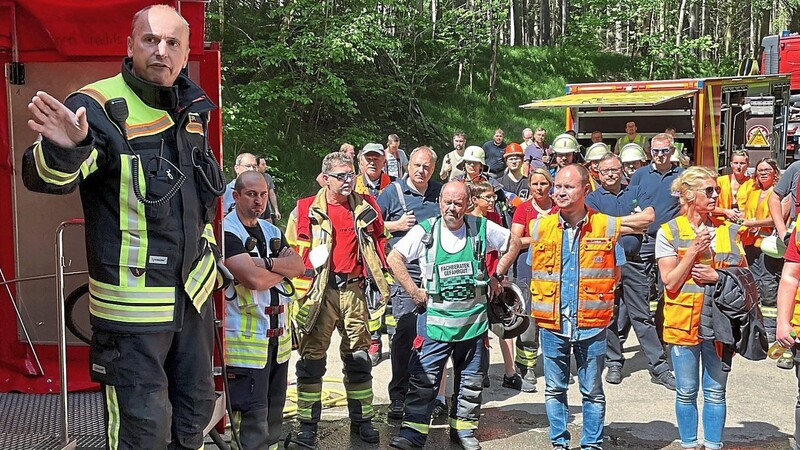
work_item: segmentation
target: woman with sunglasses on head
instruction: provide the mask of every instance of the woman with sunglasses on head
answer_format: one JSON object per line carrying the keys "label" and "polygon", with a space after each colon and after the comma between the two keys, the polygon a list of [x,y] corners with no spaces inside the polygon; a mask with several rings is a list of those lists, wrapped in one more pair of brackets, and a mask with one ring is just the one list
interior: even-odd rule
{"label": "woman with sunglasses on head", "polygon": [[716,351],[714,341],[700,339],[699,326],[704,295],[704,286],[718,282],[720,276],[715,269],[733,266],[747,266],[744,251],[737,241],[738,225],[716,220],[713,216],[720,190],[715,172],[705,167],[695,166],[685,170],[673,181],[671,190],[680,200],[681,214],[661,226],[657,235],[655,252],[664,288],[665,299],[663,340],[671,346],[672,361],[676,383],[676,413],[682,448],[702,448],[697,436],[698,422],[697,395],[699,391],[702,372],[704,449],[713,450],[722,448],[722,436],[726,413],[726,396],[727,373],[722,368],[722,361]]}
{"label": "woman with sunglasses on head", "polygon": [[[548,169],[543,167],[531,169],[528,176],[529,199],[523,203],[515,210],[510,231],[521,239],[520,252],[515,263],[514,272],[515,276],[513,281],[519,286],[525,296],[526,313],[530,314],[530,289],[531,267],[528,260],[529,256],[530,236],[529,231],[531,222],[537,218],[546,216],[557,212],[558,210],[551,198],[551,191],[553,187],[553,179]],[[536,378],[534,373],[539,345],[538,328],[535,321],[531,320],[528,329],[516,339],[515,366],[521,377],[520,390],[527,392],[535,392]]]}
{"label": "woman with sunglasses on head", "polygon": [[[743,229],[740,233],[741,242],[744,248],[748,264],[757,282],[764,323],[770,343],[774,341],[776,329],[777,301],[777,291],[784,263],[783,259],[770,257],[762,252],[760,247],[763,238],[772,234],[774,224],[770,216],[767,201],[780,177],[781,173],[776,160],[769,158],[763,158],[756,165],[753,181],[753,187],[748,193],[741,207],[743,211]],[[790,351],[787,358],[781,357],[778,361],[779,368],[793,368],[793,360]]]}

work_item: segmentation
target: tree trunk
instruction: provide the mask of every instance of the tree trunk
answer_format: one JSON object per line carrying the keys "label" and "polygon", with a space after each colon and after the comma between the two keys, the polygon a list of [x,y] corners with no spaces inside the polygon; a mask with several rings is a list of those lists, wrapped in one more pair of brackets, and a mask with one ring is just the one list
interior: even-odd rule
{"label": "tree trunk", "polygon": [[681,1],[678,13],[678,20],[676,28],[675,26],[676,33],[675,42],[676,52],[674,56],[673,74],[673,78],[679,78],[680,68],[680,52],[681,42],[683,31],[683,25],[687,0],[681,0]]}
{"label": "tree trunk", "polygon": [[491,54],[490,73],[489,84],[488,101],[491,103],[495,101],[496,93],[497,61],[499,46],[499,27],[493,27],[492,33]]}
{"label": "tree trunk", "polygon": [[540,0],[539,16],[540,36],[539,43],[543,46],[551,45],[552,40],[551,27],[550,7],[549,0]]}

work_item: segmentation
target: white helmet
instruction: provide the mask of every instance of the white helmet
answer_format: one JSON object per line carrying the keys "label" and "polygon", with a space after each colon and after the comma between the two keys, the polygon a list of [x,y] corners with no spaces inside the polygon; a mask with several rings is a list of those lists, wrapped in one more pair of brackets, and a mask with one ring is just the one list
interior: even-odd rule
{"label": "white helmet", "polygon": [[572,153],[577,152],[579,146],[577,140],[569,134],[565,133],[557,136],[553,141],[551,145],[551,150],[555,153],[565,154],[566,153]]}
{"label": "white helmet", "polygon": [[634,143],[630,143],[623,146],[621,150],[619,155],[622,163],[626,163],[638,161],[648,161],[642,148],[639,144]]}
{"label": "white helmet", "polygon": [[483,168],[486,168],[485,156],[485,152],[482,147],[476,146],[470,146],[466,148],[463,156],[457,167],[460,170],[464,171],[464,166],[466,162],[476,162],[481,163]]}
{"label": "white helmet", "polygon": [[610,153],[610,149],[608,145],[602,142],[598,142],[593,144],[587,149],[586,154],[584,159],[587,161],[598,161],[606,154]]}

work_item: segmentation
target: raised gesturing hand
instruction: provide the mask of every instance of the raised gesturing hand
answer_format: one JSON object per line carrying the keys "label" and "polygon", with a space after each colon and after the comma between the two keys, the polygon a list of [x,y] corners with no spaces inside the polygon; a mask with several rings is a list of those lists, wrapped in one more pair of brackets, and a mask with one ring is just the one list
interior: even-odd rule
{"label": "raised gesturing hand", "polygon": [[74,148],[88,136],[88,124],[85,107],[81,107],[74,113],[56,99],[45,92],[39,90],[28,105],[28,109],[34,117],[27,122],[30,128],[61,147],[68,148]]}

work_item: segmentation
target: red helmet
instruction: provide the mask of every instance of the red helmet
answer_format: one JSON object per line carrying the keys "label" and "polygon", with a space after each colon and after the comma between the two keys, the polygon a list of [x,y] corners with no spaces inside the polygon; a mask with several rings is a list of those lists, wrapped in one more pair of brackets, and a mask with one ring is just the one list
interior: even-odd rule
{"label": "red helmet", "polygon": [[524,153],[520,144],[512,142],[507,145],[505,149],[504,156],[503,154],[504,159],[510,156],[515,155],[523,156]]}

